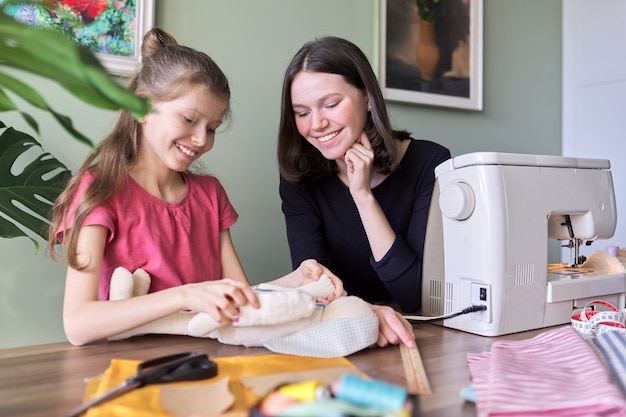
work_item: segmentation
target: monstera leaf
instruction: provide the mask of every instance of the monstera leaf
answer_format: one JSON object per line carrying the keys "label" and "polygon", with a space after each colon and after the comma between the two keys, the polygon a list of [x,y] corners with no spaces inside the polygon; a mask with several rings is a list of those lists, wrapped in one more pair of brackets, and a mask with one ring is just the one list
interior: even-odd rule
{"label": "monstera leaf", "polygon": [[76,139],[90,146],[93,146],[91,140],[75,129],[70,118],[53,110],[35,90],[15,77],[0,72],[0,111],[18,111],[22,116],[26,122],[35,132],[39,133],[39,126],[35,120],[27,113],[20,111],[15,103],[10,97],[2,88],[9,90],[21,97],[34,106],[51,113],[53,116],[61,125],[68,132]]}
{"label": "monstera leaf", "polygon": [[[62,190],[71,176],[70,171],[60,162],[48,153],[40,152],[37,157],[23,163],[23,167],[17,166],[20,157],[28,158],[33,150],[40,151],[42,146],[32,137],[12,128],[7,128],[0,136],[0,213],[0,236],[6,238],[21,236],[28,236],[23,229],[7,218],[13,219],[24,227],[38,234],[42,239],[47,239],[48,215],[54,200]],[[38,249],[38,241],[30,237]],[[0,122],[0,127],[6,126]]]}
{"label": "monstera leaf", "polygon": [[[20,23],[3,13],[3,7],[18,2],[10,0],[0,0],[0,112],[13,111],[18,112],[29,127],[39,135],[39,125],[33,117],[19,108],[10,96],[17,96],[36,108],[49,112],[78,144],[93,146],[93,142],[84,134],[75,129],[69,116],[57,113],[35,89],[19,79],[17,74],[25,72],[52,80],[86,104],[109,110],[125,109],[140,119],[152,109],[149,102],[130,93],[105,71],[101,64],[89,49],[76,43],[61,32]],[[65,165],[46,152],[34,138],[0,121],[0,215],[0,237],[9,238],[21,236],[29,237],[38,249],[39,245],[34,235],[47,239],[47,217],[53,203],[71,176]],[[42,4],[42,1],[29,1],[20,0],[20,4]],[[11,74],[7,73],[3,68],[11,68]],[[33,152],[39,156],[33,158]]]}

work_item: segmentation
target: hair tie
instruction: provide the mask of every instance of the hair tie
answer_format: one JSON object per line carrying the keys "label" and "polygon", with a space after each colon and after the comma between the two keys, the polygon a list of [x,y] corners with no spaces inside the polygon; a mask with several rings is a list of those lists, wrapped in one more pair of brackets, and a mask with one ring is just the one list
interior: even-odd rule
{"label": "hair tie", "polygon": [[156,33],[158,40],[161,45],[162,46],[166,46],[165,40],[161,33],[157,31]]}

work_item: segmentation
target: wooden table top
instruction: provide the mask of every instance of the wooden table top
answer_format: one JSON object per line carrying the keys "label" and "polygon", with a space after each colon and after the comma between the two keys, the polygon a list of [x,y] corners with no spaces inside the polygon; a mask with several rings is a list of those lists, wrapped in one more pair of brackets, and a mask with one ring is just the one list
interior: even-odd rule
{"label": "wooden table top", "polygon": [[[57,343],[0,350],[0,416],[60,416],[81,403],[85,389],[85,379],[102,374],[113,358],[144,360],[169,354],[190,351],[206,353],[211,357],[218,357],[272,353],[263,348],[249,348],[221,344],[215,340],[180,336],[151,335],[113,342],[104,342],[76,348],[68,343]],[[428,417],[475,416],[474,404],[464,402],[460,396],[460,390],[471,382],[466,361],[466,354],[487,351],[495,340],[517,340],[531,338],[545,329],[492,338],[475,335],[431,324],[419,324],[415,326],[417,344],[433,394],[420,398],[423,414]],[[384,348],[371,348],[346,357],[355,365],[371,377],[399,385],[406,385],[400,351],[396,345]]]}

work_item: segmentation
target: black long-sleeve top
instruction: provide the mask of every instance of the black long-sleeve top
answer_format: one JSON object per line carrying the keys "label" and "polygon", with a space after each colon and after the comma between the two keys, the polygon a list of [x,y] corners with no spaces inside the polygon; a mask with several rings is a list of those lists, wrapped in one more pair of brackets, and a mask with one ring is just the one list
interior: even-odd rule
{"label": "black long-sleeve top", "polygon": [[371,303],[382,304],[396,303],[404,312],[416,312],[421,306],[422,260],[426,225],[434,181],[434,168],[451,157],[449,150],[442,146],[426,140],[412,140],[398,167],[380,184],[371,190],[396,234],[396,238],[391,248],[379,262],[375,262],[358,211],[347,186],[336,175],[303,186],[292,184],[281,178],[279,188],[285,218],[293,268],[297,268],[304,259],[314,259],[326,266],[341,279],[348,294],[356,295]]}

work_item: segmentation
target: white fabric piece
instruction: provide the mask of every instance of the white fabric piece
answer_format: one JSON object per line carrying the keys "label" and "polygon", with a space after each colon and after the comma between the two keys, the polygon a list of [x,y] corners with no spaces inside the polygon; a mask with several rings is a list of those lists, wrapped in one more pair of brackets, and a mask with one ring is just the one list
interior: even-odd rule
{"label": "white fabric piece", "polygon": [[[261,291],[256,293],[261,307],[256,309],[249,305],[241,306],[238,317],[238,321],[233,323],[233,327],[239,328],[257,326],[266,326],[279,325],[285,323],[297,321],[312,315],[316,306],[314,298],[310,295],[299,291]],[[219,328],[219,324],[208,314],[204,313],[198,313],[192,318],[187,327],[189,335],[201,337]]]}
{"label": "white fabric piece", "polygon": [[287,291],[302,291],[316,298],[321,297],[325,298],[333,294],[335,287],[331,279],[326,275],[324,274],[320,276],[319,280],[315,281],[300,287],[292,288],[266,283],[260,284],[256,287],[260,290]]}
{"label": "white fabric piece", "polygon": [[317,323],[303,328],[295,333],[281,337],[277,337],[263,343],[263,346],[272,351],[277,353],[318,357],[337,357],[349,355],[375,344],[378,338],[378,319],[368,303],[357,297],[347,296],[338,299],[326,306],[321,320]]}
{"label": "white fabric piece", "polygon": [[326,358],[347,356],[364,349],[376,343],[378,336],[378,321],[377,317],[349,318],[341,318],[329,321],[322,321],[296,333],[265,342],[263,346],[276,353]]}
{"label": "white fabric piece", "polygon": [[376,343],[378,336],[378,319],[368,303],[357,297],[347,296],[335,300],[326,306],[318,306],[314,314],[310,317],[296,322],[273,326],[237,328],[231,326],[221,327],[208,335],[226,344],[242,345],[249,347],[264,347],[276,353],[318,357],[337,357],[346,356],[368,347]]}
{"label": "white fabric piece", "polygon": [[622,263],[615,257],[604,251],[597,251],[592,253],[581,266],[582,269],[594,270],[609,275],[626,273],[626,269]]}
{"label": "white fabric piece", "polygon": [[256,309],[249,304],[241,307],[237,321],[233,322],[233,327],[244,327],[274,325],[295,321],[311,316],[313,314],[316,305],[314,297],[302,291],[275,291],[273,292],[257,292],[257,296],[260,304],[260,308]]}
{"label": "white fabric piece", "polygon": [[324,306],[317,306],[313,314],[309,317],[301,319],[297,321],[275,325],[252,327],[245,327],[223,326],[208,334],[208,337],[214,338],[225,344],[238,345],[249,347],[261,347],[268,341],[295,333],[305,328],[315,325],[321,321],[324,310]]}

